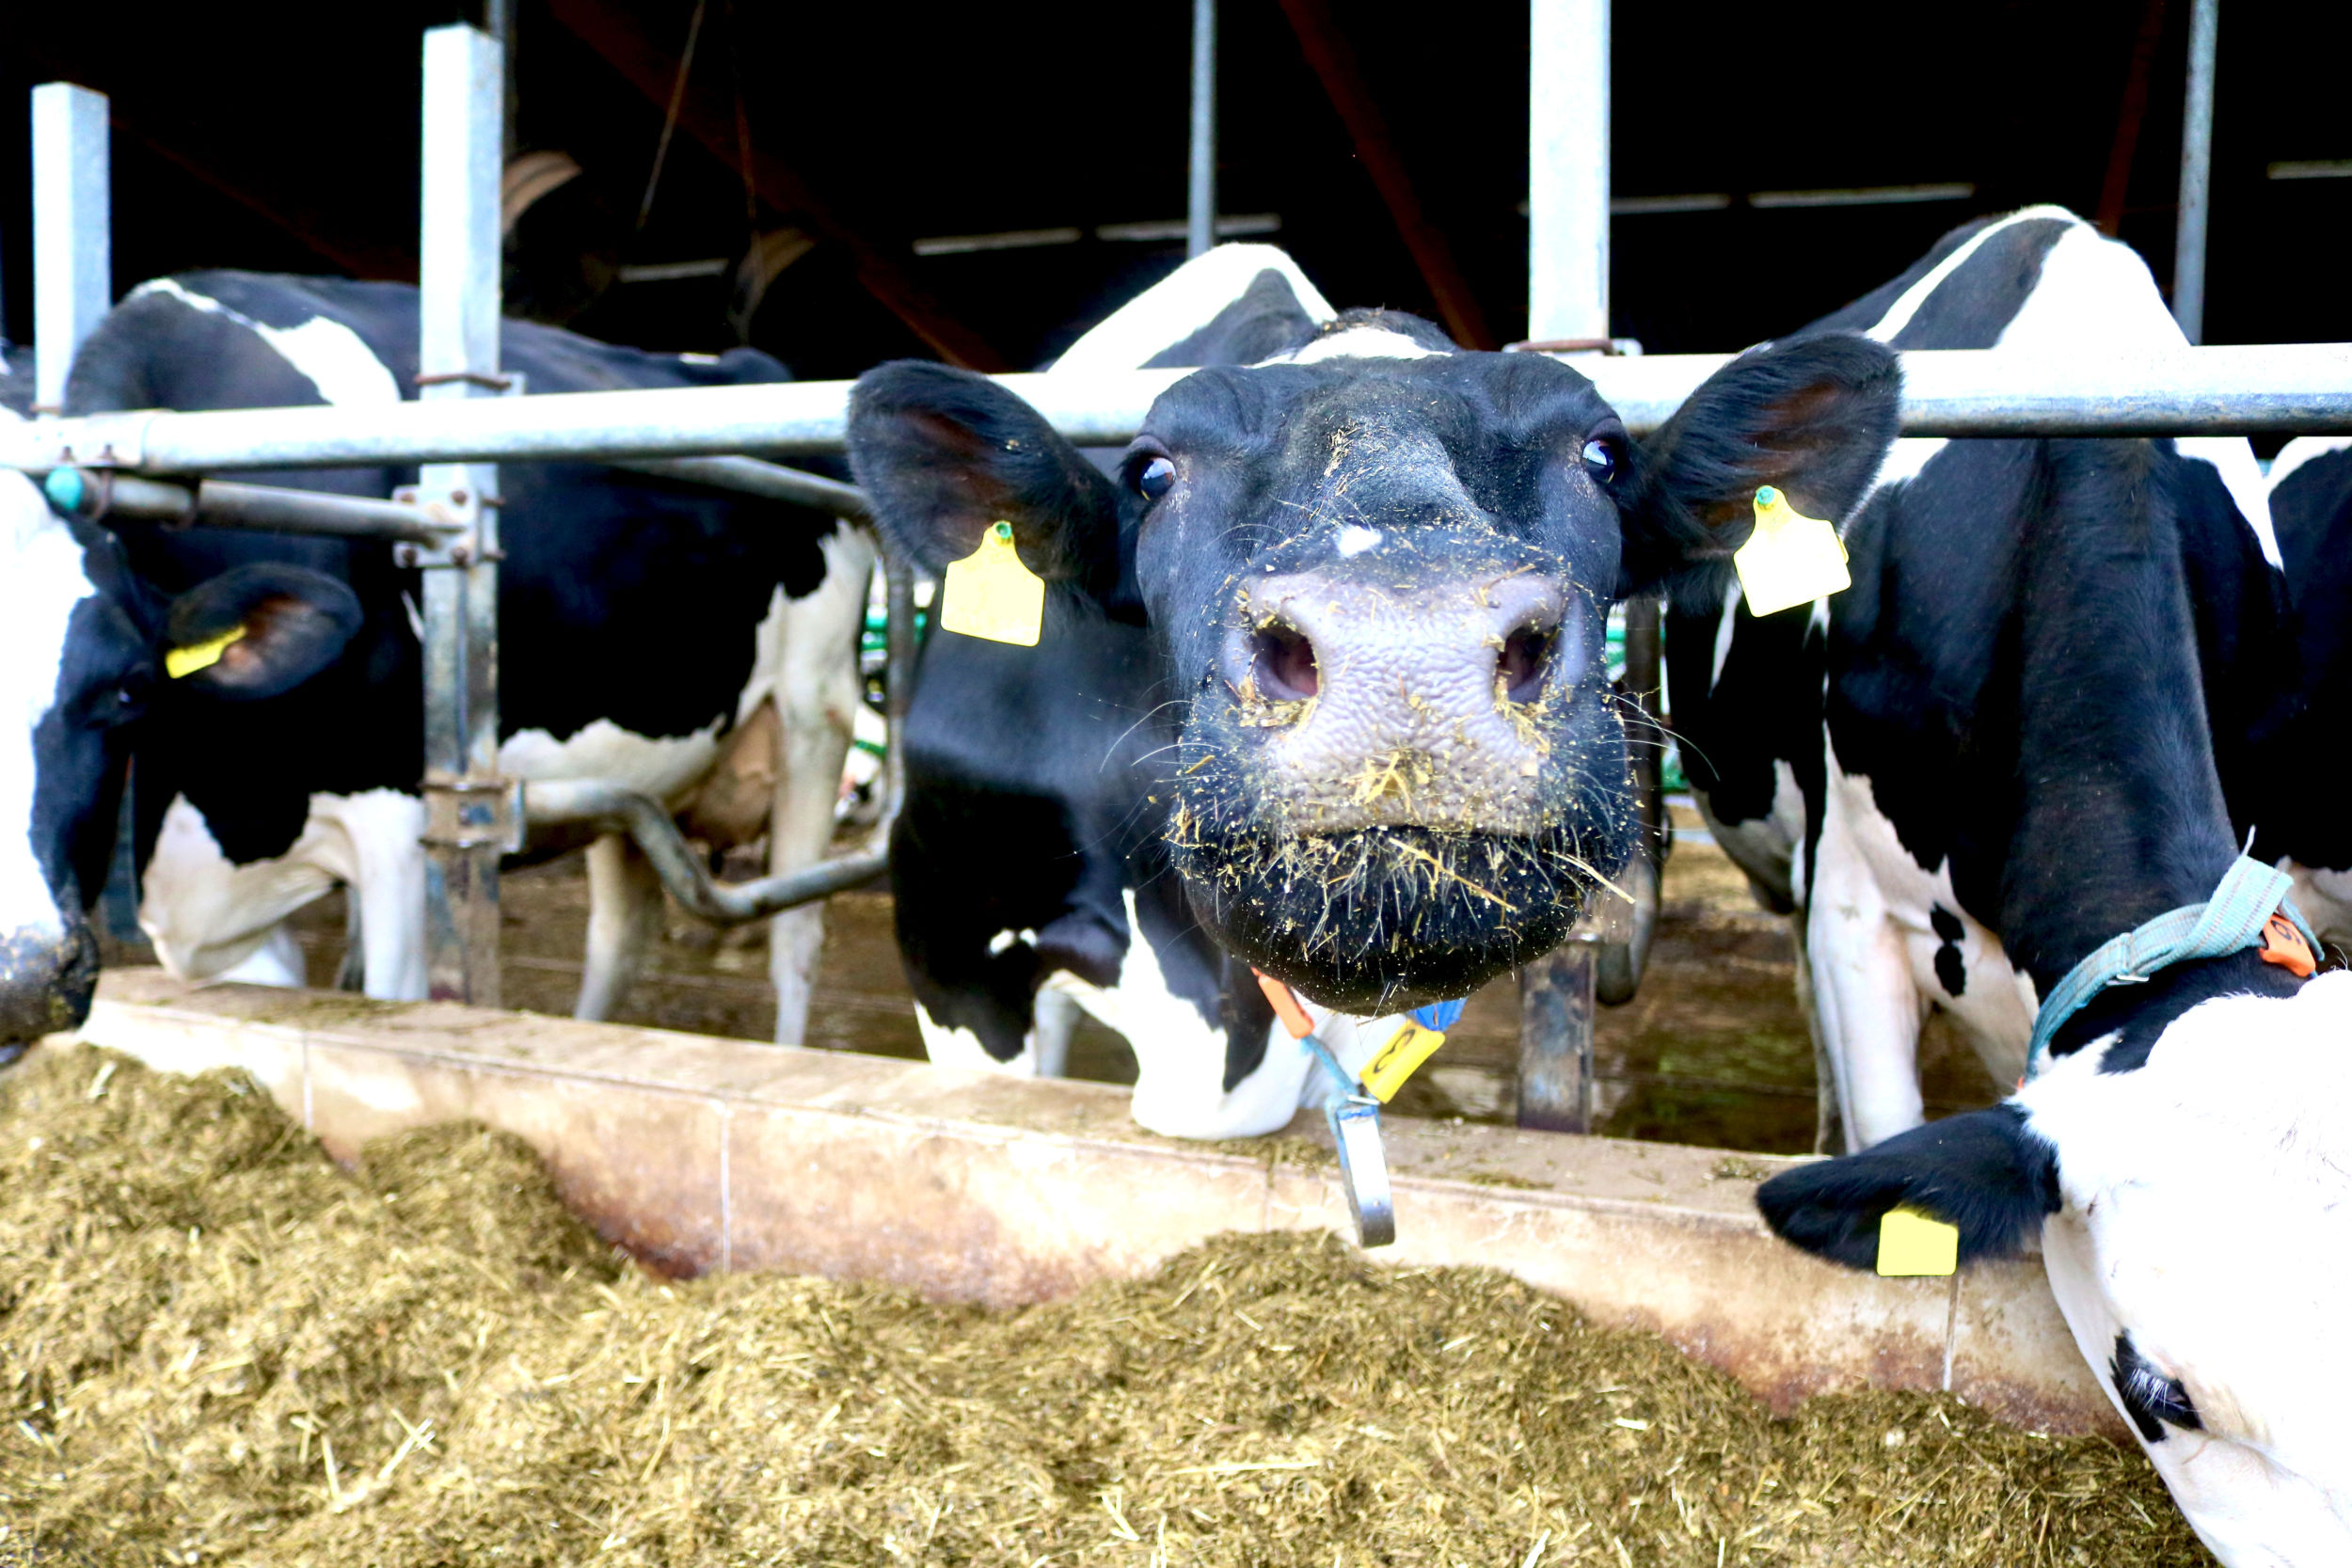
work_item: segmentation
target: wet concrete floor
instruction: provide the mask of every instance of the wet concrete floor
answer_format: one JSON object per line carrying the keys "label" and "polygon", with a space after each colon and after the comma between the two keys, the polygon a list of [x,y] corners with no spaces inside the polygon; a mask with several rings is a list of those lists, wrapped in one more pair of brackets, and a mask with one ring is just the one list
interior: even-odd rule
{"label": "wet concrete floor", "polygon": [[[1641,993],[1624,1007],[1600,1009],[1595,1041],[1598,1131],[1612,1135],[1781,1153],[1810,1150],[1817,1118],[1812,1048],[1793,994],[1793,951],[1787,920],[1758,910],[1740,871],[1699,832],[1694,813],[1677,807],[1681,836],[1667,868],[1660,928]],[[774,1012],[762,925],[721,934],[673,910],[662,942],[616,1021],[754,1040],[771,1038]],[[832,900],[806,1044],[911,1058],[923,1054],[891,931],[891,899],[880,891],[847,894]],[[575,853],[502,877],[505,1005],[519,1009],[567,1015],[577,991],[588,907],[583,856]],[[1506,976],[1476,994],[1444,1047],[1397,1099],[1398,1114],[1508,1123],[1515,1113],[1518,1023],[1517,980]],[[1921,1051],[1931,1116],[1994,1102],[2001,1092],[1947,1020],[1932,1017]],[[296,916],[314,985],[330,985],[343,946],[341,898],[331,896]],[[1133,1082],[1132,1057],[1117,1034],[1086,1020],[1072,1045],[1072,1075],[1111,1083]]]}

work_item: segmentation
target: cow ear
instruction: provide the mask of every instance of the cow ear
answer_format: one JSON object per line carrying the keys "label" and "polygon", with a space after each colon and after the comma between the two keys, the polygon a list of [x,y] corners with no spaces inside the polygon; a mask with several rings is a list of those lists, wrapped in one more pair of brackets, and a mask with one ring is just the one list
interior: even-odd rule
{"label": "cow ear", "polygon": [[1757,1188],[1756,1203],[1768,1224],[1781,1238],[1817,1256],[1858,1269],[1875,1268],[1881,1221],[1890,1210],[1906,1207],[1959,1228],[1959,1260],[2014,1255],[2045,1216],[2059,1208],[2056,1154],[2049,1145],[2026,1129],[2021,1108],[2009,1103],[1914,1128],[1858,1154],[1797,1166],[1773,1177]]}
{"label": "cow ear", "polygon": [[1012,525],[1014,547],[1028,569],[1048,582],[1072,583],[1101,598],[1110,594],[1120,572],[1117,495],[1112,483],[1023,400],[979,374],[925,362],[901,360],[869,372],[858,380],[850,401],[847,443],[853,473],[868,497],[887,547],[930,576],[978,549],[984,531],[1000,519]]}
{"label": "cow ear", "polygon": [[1775,486],[1802,515],[1838,522],[1861,499],[1899,432],[1900,369],[1894,351],[1856,333],[1830,333],[1766,345],[1744,353],[1707,379],[1664,425],[1641,444],[1636,487],[1624,507],[1626,535],[1619,594],[1663,592],[1687,599],[1717,576],[1708,569],[1744,544],[1753,529],[1755,494],[1761,486]]}
{"label": "cow ear", "polygon": [[322,574],[287,564],[259,563],[236,567],[209,579],[173,600],[166,618],[164,664],[170,687],[229,701],[258,701],[283,694],[326,669],[340,657],[364,621],[359,602],[348,586]]}

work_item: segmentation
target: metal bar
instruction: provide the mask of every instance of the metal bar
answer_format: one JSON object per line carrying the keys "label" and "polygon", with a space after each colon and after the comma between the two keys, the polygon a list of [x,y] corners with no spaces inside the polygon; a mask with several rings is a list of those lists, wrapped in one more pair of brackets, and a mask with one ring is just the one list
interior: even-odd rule
{"label": "metal bar", "polygon": [[[443,461],[421,468],[418,504],[466,526],[467,532],[421,554],[424,634],[428,974],[429,994],[494,1007],[500,1004],[498,870],[501,854],[519,845],[513,789],[498,776],[497,469],[480,462]],[[469,26],[446,26],[424,33],[420,268],[419,402],[411,406],[462,419],[475,417],[497,376],[501,307],[500,191],[503,86],[502,52],[495,40]]]}
{"label": "metal bar", "polygon": [[1193,22],[1186,252],[1188,257],[1200,256],[1216,245],[1216,0],[1193,0]]}
{"label": "metal bar", "polygon": [[34,179],[34,334],[37,412],[62,412],[72,357],[112,305],[108,105],[105,96],[65,82],[36,86],[31,95]]}
{"label": "metal bar", "polygon": [[[558,394],[474,402],[461,408],[426,401],[363,409],[326,406],[193,413],[145,410],[0,427],[0,466],[40,472],[73,464],[167,475],[266,467],[380,466],[412,462],[606,460],[760,451],[782,455],[835,452],[843,448],[850,382]],[[2352,343],[2222,346],[2070,358],[2001,350],[1907,352],[1901,434],[1953,436],[2315,434],[2352,433]],[[1159,392],[1194,371],[1172,369],[1074,376],[1017,374],[995,377],[1075,445],[1121,445],[1133,437]],[[1728,355],[1657,355],[1576,361],[1636,435],[1654,431]]]}
{"label": "metal bar", "polygon": [[832,512],[833,515],[864,521],[871,519],[870,507],[863,492],[853,485],[805,471],[744,457],[623,460],[611,467]]}
{"label": "metal bar", "polygon": [[1474,293],[1457,263],[1442,228],[1428,217],[1384,117],[1365,83],[1355,54],[1327,0],[1281,0],[1282,8],[1308,61],[1350,135],[1358,158],[1377,190],[1431,296],[1439,321],[1455,341],[1473,350],[1497,347]]}
{"label": "metal bar", "polygon": [[52,469],[42,486],[53,506],[94,520],[122,517],[192,523],[238,530],[326,535],[436,545],[462,526],[437,520],[419,507],[403,502],[278,487],[204,480],[192,486],[100,470]]}
{"label": "metal bar", "polygon": [[1533,340],[1609,338],[1611,0],[1534,0],[1531,14],[1528,338]]}
{"label": "metal bar", "polygon": [[1524,968],[1520,974],[1522,1006],[1517,1119],[1521,1128],[1583,1134],[1591,1131],[1593,1069],[1592,1033],[1595,1005],[1595,945],[1588,942],[1573,941]]}
{"label": "metal bar", "polygon": [[1638,598],[1625,604],[1625,693],[1629,762],[1640,830],[1635,855],[1618,880],[1632,898],[1628,916],[1598,946],[1595,993],[1605,1006],[1622,1006],[1631,1001],[1639,989],[1657,923],[1665,855],[1669,840],[1661,784],[1663,731],[1660,724],[1662,655],[1662,612],[1658,600]]}
{"label": "metal bar", "polygon": [[2172,308],[2184,333],[2192,344],[2201,341],[2204,308],[2212,130],[2217,29],[2217,0],[2192,0],[2188,48]]}

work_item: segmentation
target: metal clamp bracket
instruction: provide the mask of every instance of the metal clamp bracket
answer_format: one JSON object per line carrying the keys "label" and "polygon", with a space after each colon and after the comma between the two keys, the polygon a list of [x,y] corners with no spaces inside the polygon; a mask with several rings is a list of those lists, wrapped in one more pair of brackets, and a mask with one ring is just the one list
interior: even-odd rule
{"label": "metal clamp bracket", "polygon": [[524,826],[523,781],[507,778],[453,778],[436,776],[426,778],[421,787],[427,813],[425,832],[421,842],[429,847],[453,848],[495,847],[507,854],[520,851]]}

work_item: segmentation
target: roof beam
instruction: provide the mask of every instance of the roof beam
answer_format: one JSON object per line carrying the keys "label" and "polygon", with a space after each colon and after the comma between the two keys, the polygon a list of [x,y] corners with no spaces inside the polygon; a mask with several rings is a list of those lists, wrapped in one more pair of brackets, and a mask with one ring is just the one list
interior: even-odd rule
{"label": "roof beam", "polygon": [[1363,81],[1354,51],[1333,19],[1327,0],[1281,0],[1281,8],[1308,60],[1346,128],[1354,146],[1434,300],[1441,323],[1455,341],[1470,349],[1493,349],[1497,342],[1441,231],[1428,219],[1382,115]]}
{"label": "roof beam", "polygon": [[[794,167],[771,151],[753,147],[746,171],[733,116],[702,103],[690,88],[680,103],[677,126],[727,167],[747,178],[759,198],[851,256],[860,284],[931,349],[950,363],[992,372],[1010,366],[982,337],[955,320],[914,280],[901,261],[838,216]],[[678,65],[677,55],[649,38],[635,18],[612,0],[548,0],[550,13],[651,103],[667,110]]]}

